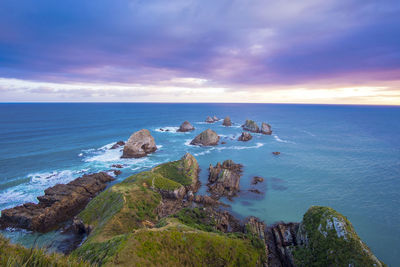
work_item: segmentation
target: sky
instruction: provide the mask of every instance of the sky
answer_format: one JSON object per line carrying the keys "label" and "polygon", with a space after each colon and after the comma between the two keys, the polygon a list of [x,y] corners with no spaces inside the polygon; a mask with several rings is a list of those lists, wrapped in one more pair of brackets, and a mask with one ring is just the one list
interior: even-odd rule
{"label": "sky", "polygon": [[73,0],[65,1],[43,0],[0,0],[0,102],[236,102],[400,105],[400,0],[304,0],[300,1],[286,0],[197,0]]}

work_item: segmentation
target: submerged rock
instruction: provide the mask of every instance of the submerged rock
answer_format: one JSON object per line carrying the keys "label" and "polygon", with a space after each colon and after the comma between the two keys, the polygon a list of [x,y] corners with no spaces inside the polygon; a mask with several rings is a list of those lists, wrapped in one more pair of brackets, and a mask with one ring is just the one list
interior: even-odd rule
{"label": "submerged rock", "polygon": [[111,166],[111,167],[116,168],[123,168],[123,165],[119,164],[114,164],[112,165]]}
{"label": "submerged rock", "polygon": [[270,135],[272,134],[272,130],[270,125],[264,122],[262,122],[261,127],[261,133],[263,134]]}
{"label": "submerged rock", "polygon": [[214,168],[211,164],[209,168],[208,187],[210,192],[214,198],[219,198],[223,196],[231,197],[236,196],[237,192],[239,192],[239,186],[240,178],[242,174],[242,165],[234,163],[232,160],[225,160],[222,165],[218,162]]}
{"label": "submerged rock", "polygon": [[252,139],[252,135],[250,133],[246,132],[242,132],[241,136],[238,138],[238,141],[248,141]]}
{"label": "submerged rock", "polygon": [[190,144],[193,145],[210,146],[214,146],[218,144],[220,138],[216,132],[210,129],[207,129],[201,133],[192,140]]}
{"label": "submerged rock", "polygon": [[253,177],[251,184],[255,185],[264,181],[264,178],[258,176],[254,176],[256,177]]}
{"label": "submerged rock", "polygon": [[259,125],[258,127],[257,123],[252,120],[246,120],[245,124],[241,126],[243,127],[243,129],[251,132],[258,133],[260,132]]}
{"label": "submerged rock", "polygon": [[154,139],[151,135],[149,131],[147,129],[143,129],[131,135],[124,147],[123,152],[122,158],[136,158],[145,157],[147,154],[155,152],[157,149]]}
{"label": "submerged rock", "polygon": [[305,214],[299,228],[297,235],[299,246],[294,252],[295,263],[299,265],[306,266],[316,265],[321,266],[386,266],[376,258],[367,245],[363,243],[346,217],[331,208],[327,207],[312,206]]}
{"label": "submerged rock", "polygon": [[193,131],[195,128],[189,123],[191,122],[185,121],[181,124],[180,128],[176,131],[180,132],[184,132]]}
{"label": "submerged rock", "polygon": [[120,147],[125,145],[125,142],[123,141],[119,141],[113,145],[110,149],[116,149]]}
{"label": "submerged rock", "polygon": [[225,117],[223,122],[222,125],[227,126],[232,126],[232,124],[231,120],[229,116],[228,116],[226,117]]}
{"label": "submerged rock", "polygon": [[115,179],[103,171],[95,174],[85,175],[72,181],[67,184],[58,184],[45,190],[45,195],[37,197],[40,203],[28,203],[9,209],[3,210],[0,219],[0,225],[2,228],[9,227],[21,228],[41,232],[47,232],[56,228],[61,223],[71,219],[81,211],[93,197],[97,195],[101,191],[105,189],[107,183]]}

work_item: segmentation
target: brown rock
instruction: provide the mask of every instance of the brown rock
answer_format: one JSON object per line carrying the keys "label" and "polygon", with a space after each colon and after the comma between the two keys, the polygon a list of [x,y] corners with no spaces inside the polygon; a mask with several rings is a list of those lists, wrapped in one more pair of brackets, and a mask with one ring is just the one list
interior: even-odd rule
{"label": "brown rock", "polygon": [[280,155],[282,153],[280,152],[272,152],[273,155]]}
{"label": "brown rock", "polygon": [[229,116],[225,117],[225,118],[222,124],[222,125],[227,126],[232,126],[232,124],[231,120]]}
{"label": "brown rock", "polygon": [[209,123],[214,123],[215,122],[213,118],[209,116],[206,118],[206,122]]}
{"label": "brown rock", "polygon": [[115,179],[106,173],[101,172],[95,174],[85,175],[72,181],[67,184],[58,184],[45,190],[45,195],[38,197],[39,203],[28,203],[9,209],[3,210],[0,219],[0,227],[12,227],[25,229],[42,232],[46,232],[56,228],[61,223],[71,219],[80,212],[95,195],[106,188],[106,183]]}
{"label": "brown rock", "polygon": [[114,164],[112,165],[111,166],[111,167],[116,168],[123,168],[123,165],[119,164]]}
{"label": "brown rock", "polygon": [[113,170],[113,173],[117,176],[123,173],[121,172],[123,171],[118,170]]}
{"label": "brown rock", "polygon": [[238,141],[248,141],[252,139],[252,135],[250,133],[246,132],[242,132],[241,136],[238,138]]}
{"label": "brown rock", "polygon": [[254,184],[260,183],[264,181],[264,178],[258,176],[254,176],[256,177],[253,177],[251,184],[256,185]]}
{"label": "brown rock", "polygon": [[125,142],[123,141],[119,141],[113,145],[110,149],[115,149],[125,145]]}
{"label": "brown rock", "polygon": [[261,133],[263,134],[270,135],[272,134],[272,130],[270,125],[264,122],[262,122],[261,127]]}
{"label": "brown rock", "polygon": [[256,122],[255,122],[252,120],[246,120],[245,124],[243,125],[242,126],[244,130],[256,133],[259,133],[260,131],[259,127]]}
{"label": "brown rock", "polygon": [[190,144],[193,145],[209,146],[213,146],[218,144],[220,138],[215,131],[211,130],[212,129],[207,129],[201,133],[192,140]]}
{"label": "brown rock", "polygon": [[262,194],[262,192],[257,189],[252,189],[254,188],[250,189],[249,188],[249,192],[251,192],[257,194]]}
{"label": "brown rock", "polygon": [[191,122],[186,121],[182,123],[180,127],[177,131],[180,132],[184,132],[193,131],[195,128],[189,123]]}
{"label": "brown rock", "polygon": [[226,142],[224,141],[222,141],[221,144],[226,144]]}
{"label": "brown rock", "polygon": [[149,131],[145,129],[143,129],[131,135],[124,147],[122,158],[136,158],[145,157],[147,154],[155,152],[157,149],[154,139],[151,135]]}
{"label": "brown rock", "polygon": [[214,168],[211,164],[209,170],[208,186],[209,190],[213,197],[218,199],[223,196],[231,197],[235,196],[239,190],[239,184],[242,171],[242,165],[234,163],[232,160],[225,160],[222,165],[218,162]]}

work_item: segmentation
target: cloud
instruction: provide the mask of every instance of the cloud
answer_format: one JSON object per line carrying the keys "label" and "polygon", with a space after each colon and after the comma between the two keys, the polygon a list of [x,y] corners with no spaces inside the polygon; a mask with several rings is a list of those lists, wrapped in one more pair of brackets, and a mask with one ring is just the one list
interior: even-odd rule
{"label": "cloud", "polygon": [[[57,84],[115,84],[134,85],[149,88],[165,85],[201,90],[205,87],[224,88],[229,92],[274,90],[278,88],[298,86],[333,88],[366,85],[382,87],[381,81],[394,83],[400,79],[400,7],[395,0],[377,2],[372,0],[325,1],[307,0],[294,2],[289,0],[275,1],[269,0],[239,1],[183,0],[161,1],[126,0],[114,1],[101,0],[95,1],[83,0],[59,1],[45,0],[38,2],[5,0],[0,2],[0,77],[31,81],[45,81]],[[58,90],[58,94],[69,94]]]}

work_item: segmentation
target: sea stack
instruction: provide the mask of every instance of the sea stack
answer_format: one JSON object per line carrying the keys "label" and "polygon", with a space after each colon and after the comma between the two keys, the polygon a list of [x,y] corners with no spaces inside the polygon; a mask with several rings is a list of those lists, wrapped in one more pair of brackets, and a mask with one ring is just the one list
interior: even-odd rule
{"label": "sea stack", "polygon": [[181,132],[186,132],[193,131],[195,128],[189,123],[191,122],[185,121],[181,124],[181,125],[179,129],[176,131]]}
{"label": "sea stack", "polygon": [[214,146],[218,144],[220,138],[216,132],[210,129],[207,129],[201,133],[192,140],[190,144],[193,145],[210,146]]}
{"label": "sea stack", "polygon": [[245,124],[241,126],[243,127],[243,129],[251,132],[258,133],[260,132],[259,125],[258,127],[257,123],[252,120],[246,120]]}
{"label": "sea stack", "polygon": [[206,118],[206,122],[209,123],[214,123],[215,122],[213,118],[209,116]]}
{"label": "sea stack", "polygon": [[229,116],[225,117],[225,118],[222,125],[227,126],[232,126],[232,124],[231,120]]}
{"label": "sea stack", "polygon": [[261,133],[263,134],[270,135],[272,134],[272,130],[270,125],[268,123],[262,122],[261,129]]}
{"label": "sea stack", "polygon": [[242,132],[241,136],[238,138],[238,141],[248,141],[252,139],[252,135],[250,133],[246,132]]}
{"label": "sea stack", "polygon": [[157,149],[154,138],[153,138],[150,133],[147,129],[143,129],[139,131],[131,135],[131,136],[126,143],[124,147],[123,152],[122,158],[139,158],[144,157],[151,153],[155,152]]}

